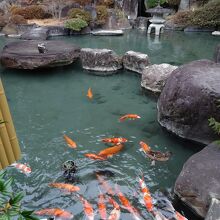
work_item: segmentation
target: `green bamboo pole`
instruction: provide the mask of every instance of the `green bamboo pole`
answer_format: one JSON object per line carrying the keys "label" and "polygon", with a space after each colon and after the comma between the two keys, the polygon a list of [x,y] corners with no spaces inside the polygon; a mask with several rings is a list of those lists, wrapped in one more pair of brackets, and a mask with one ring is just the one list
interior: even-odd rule
{"label": "green bamboo pole", "polygon": [[[9,139],[9,137],[6,126],[7,121],[6,123],[1,123],[0,126],[0,136],[6,153],[7,157],[8,160],[10,164],[14,162],[15,162],[15,158],[12,148],[11,143]],[[4,122],[4,119],[0,108],[0,120],[1,118]]]}
{"label": "green bamboo pole", "polygon": [[0,81],[0,109],[1,109],[4,121],[8,122],[6,123],[5,123],[9,138],[12,148],[15,159],[15,160],[19,160],[21,156],[21,153],[18,141],[15,130],[12,119],[9,108],[5,94],[3,86],[1,80]]}
{"label": "green bamboo pole", "polygon": [[5,152],[5,151],[1,138],[0,139],[0,166],[1,164],[0,169],[2,169],[8,166],[9,164],[10,166],[8,159],[7,160],[7,156]]}

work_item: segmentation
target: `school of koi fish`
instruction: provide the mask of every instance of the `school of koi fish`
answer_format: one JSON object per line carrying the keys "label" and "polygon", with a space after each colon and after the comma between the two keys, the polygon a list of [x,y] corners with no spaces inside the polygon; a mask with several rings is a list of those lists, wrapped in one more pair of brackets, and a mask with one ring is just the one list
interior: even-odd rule
{"label": "school of koi fish", "polygon": [[[120,220],[121,210],[126,209],[132,216],[136,220],[146,219],[131,203],[121,191],[117,183],[113,188],[103,176],[97,172],[96,177],[101,187],[99,195],[97,195],[97,203],[99,218],[103,220]],[[182,220],[188,220],[185,217],[175,210],[171,203],[169,202],[170,209],[168,210],[172,213],[168,217],[155,207],[155,204],[143,176],[137,178],[143,202],[147,212],[151,214],[152,218],[156,220],[167,220],[171,219]],[[128,140],[122,137],[111,137],[100,140],[105,144],[111,145],[97,153],[88,153],[83,156],[93,160],[100,160],[98,161],[106,160],[123,150],[125,144]],[[80,187],[71,184],[54,182],[47,185],[50,187],[57,188],[74,196],[73,199],[79,200],[82,204],[85,215],[88,220],[94,220],[97,214],[92,204],[80,194]],[[154,151],[147,143],[140,141],[140,151],[143,151],[145,155],[153,161],[167,161],[173,153],[167,152]],[[73,213],[59,208],[47,208],[33,212],[39,216],[45,216],[54,217],[65,220],[72,219],[74,218]],[[10,166],[17,168],[23,173],[28,175],[32,172],[30,167],[26,164],[15,163]],[[127,114],[119,118],[119,122],[122,122],[126,120],[142,119],[138,114]],[[77,145],[71,138],[64,134],[63,137],[68,147],[75,149]],[[87,94],[88,99],[91,100],[93,97],[92,89],[89,87]],[[112,208],[109,212],[108,207],[109,204]]]}

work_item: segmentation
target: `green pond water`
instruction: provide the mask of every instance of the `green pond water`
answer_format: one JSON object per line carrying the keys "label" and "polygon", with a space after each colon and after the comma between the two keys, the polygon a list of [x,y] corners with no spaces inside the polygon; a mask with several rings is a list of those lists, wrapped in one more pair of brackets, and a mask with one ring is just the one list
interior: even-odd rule
{"label": "green pond water", "polygon": [[[7,70],[0,67],[1,76],[8,100],[22,151],[21,163],[28,163],[32,168],[32,173],[28,176],[19,172],[14,168],[7,168],[9,174],[15,178],[15,189],[26,191],[26,196],[23,202],[24,206],[30,209],[37,209],[59,207],[74,213],[76,219],[85,219],[85,217],[81,203],[74,197],[61,192],[57,189],[48,187],[48,183],[65,181],[62,176],[61,165],[66,160],[75,160],[78,167],[77,180],[74,184],[82,188],[80,192],[93,206],[97,210],[97,198],[100,186],[93,171],[104,169],[112,171],[116,176],[106,178],[113,188],[116,182],[121,190],[146,219],[151,219],[150,215],[146,212],[144,207],[139,203],[135,195],[139,194],[139,185],[136,178],[142,170],[147,184],[154,197],[159,192],[171,192],[177,177],[185,161],[199,149],[195,144],[185,142],[169,134],[160,127],[157,121],[157,114],[156,105],[157,97],[144,94],[140,86],[140,77],[136,74],[126,71],[121,71],[117,74],[107,77],[94,76],[82,69],[79,62],[68,67],[34,71],[25,71]],[[165,33],[160,39],[148,38],[144,32],[132,31],[127,31],[123,37],[100,37],[90,36],[58,37],[50,40],[58,39],[84,47],[101,48],[110,48],[121,54],[131,50],[147,53],[153,63],[169,63],[179,65],[197,59],[205,58],[212,59],[213,51],[218,42],[216,38],[202,33],[187,34],[180,32],[173,32]],[[123,151],[106,161],[94,161],[84,157],[84,153],[96,153],[107,147],[99,139],[114,136],[123,136],[129,140]],[[156,162],[155,166],[151,166],[151,161],[144,156],[139,150],[139,140],[146,141],[153,149],[173,152],[171,159],[166,162]],[[119,117],[128,113],[135,113],[141,116],[141,120],[118,122]],[[78,145],[77,149],[72,149],[67,146],[63,138],[64,133],[73,139]],[[90,102],[86,96],[89,87],[93,89],[94,99]],[[134,219],[126,210],[122,210],[121,219]],[[1,48],[11,40],[1,37],[0,42]],[[100,219],[98,213],[95,219]],[[113,210],[109,205],[108,211]]]}

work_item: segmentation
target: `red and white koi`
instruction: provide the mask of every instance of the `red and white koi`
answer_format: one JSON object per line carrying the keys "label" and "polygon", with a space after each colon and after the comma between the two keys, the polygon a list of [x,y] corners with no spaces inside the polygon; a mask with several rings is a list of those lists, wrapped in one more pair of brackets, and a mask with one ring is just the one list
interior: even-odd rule
{"label": "red and white koi", "polygon": [[103,194],[101,192],[98,197],[99,198],[98,203],[98,207],[101,219],[104,220],[108,219],[107,218],[107,214],[105,202],[105,198]]}
{"label": "red and white koi", "polygon": [[108,138],[102,139],[102,142],[106,143],[110,143],[117,144],[124,143],[128,141],[126,138],[118,137],[120,138],[115,137],[117,138]]}
{"label": "red and white koi", "polygon": [[120,123],[121,122],[127,119],[132,119],[132,120],[136,119],[140,119],[141,117],[139,115],[135,114],[127,114],[119,118]]}
{"label": "red and white koi", "polygon": [[145,206],[147,210],[147,211],[152,212],[154,207],[153,204],[153,200],[151,196],[150,192],[146,185],[144,181],[144,176],[141,180],[141,178],[138,178],[141,189],[143,196]]}
{"label": "red and white koi", "polygon": [[16,168],[22,172],[22,173],[26,174],[30,174],[32,172],[31,167],[25,164],[18,163],[14,163],[10,165]]}
{"label": "red and white koi", "polygon": [[121,213],[119,204],[113,199],[110,197],[109,196],[109,201],[113,206],[114,208],[111,212],[109,216],[108,220],[119,220],[120,218],[120,213]]}
{"label": "red and white koi", "polygon": [[126,209],[132,214],[135,220],[141,220],[141,219],[138,212],[132,205],[129,201],[118,188],[119,187],[116,187],[116,191],[120,201],[124,207]]}
{"label": "red and white koi", "polygon": [[79,198],[83,205],[83,207],[85,214],[86,215],[88,220],[94,220],[94,213],[92,205],[84,198],[80,195]]}

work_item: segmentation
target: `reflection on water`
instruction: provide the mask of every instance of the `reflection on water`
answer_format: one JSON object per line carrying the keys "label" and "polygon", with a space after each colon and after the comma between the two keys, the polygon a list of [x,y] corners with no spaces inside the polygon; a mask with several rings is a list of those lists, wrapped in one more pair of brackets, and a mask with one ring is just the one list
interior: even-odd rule
{"label": "reflection on water", "polygon": [[[55,182],[64,182],[61,166],[65,160],[74,160],[78,167],[76,185],[81,188],[80,193],[91,202],[95,210],[97,210],[97,198],[100,186],[94,171],[108,170],[106,178],[112,187],[117,183],[122,191],[147,220],[151,218],[139,201],[139,185],[136,178],[143,171],[147,185],[155,198],[159,192],[170,193],[183,164],[196,150],[194,144],[183,142],[167,133],[158,125],[156,117],[156,97],[143,94],[140,85],[140,77],[130,72],[122,71],[118,74],[108,77],[93,76],[86,71],[82,70],[80,64],[76,63],[68,67],[49,70],[39,70],[30,72],[0,69],[2,79],[6,92],[23,155],[21,162],[30,164],[34,172],[28,177],[12,168],[8,168],[8,173],[16,178],[16,189],[23,190],[27,193],[23,204],[30,209],[35,209],[59,207],[70,211],[75,214],[75,219],[84,219],[84,214],[81,203],[74,197],[61,192],[57,189],[48,187],[48,183]],[[60,39],[86,47],[111,48],[120,54],[130,50],[148,53],[153,64],[165,62],[179,64],[200,58],[211,58],[213,48],[218,43],[206,34],[188,36],[183,33],[166,33],[159,39],[148,38],[143,32],[137,33],[135,31],[126,33],[123,37],[102,37],[84,36]],[[121,136],[130,140],[126,144],[124,150],[106,161],[93,161],[84,157],[84,153],[96,153],[107,147],[100,141],[103,137]],[[171,159],[166,162],[157,162],[153,167],[150,162],[139,150],[139,144],[140,140],[147,142],[153,149],[173,152]],[[128,113],[134,113],[141,116],[141,120],[118,122],[119,117]],[[72,149],[67,146],[63,138],[64,133],[73,139],[78,145],[77,149]],[[89,101],[86,96],[89,86],[93,91],[95,100]],[[131,215],[123,209],[121,219],[132,219]],[[6,40],[1,38],[0,44],[1,48],[5,44]],[[99,219],[98,214],[95,219]]]}

